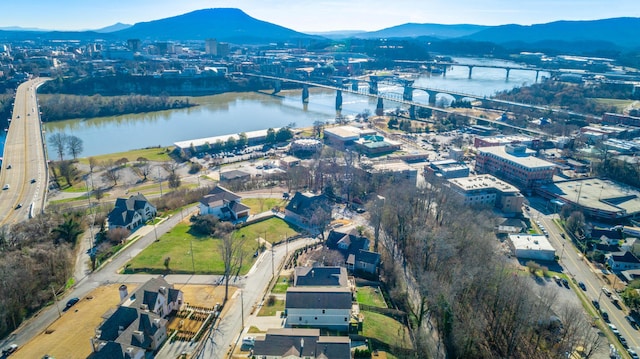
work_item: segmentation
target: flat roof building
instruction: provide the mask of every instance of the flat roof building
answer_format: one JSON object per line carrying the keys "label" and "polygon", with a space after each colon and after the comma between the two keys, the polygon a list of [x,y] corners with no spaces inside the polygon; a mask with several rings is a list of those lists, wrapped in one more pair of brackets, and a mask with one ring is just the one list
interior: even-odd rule
{"label": "flat roof building", "polygon": [[451,187],[461,198],[465,205],[495,207],[507,214],[521,213],[524,198],[518,189],[514,186],[498,179],[494,176],[485,174],[477,176],[450,179],[449,183]]}
{"label": "flat roof building", "polygon": [[458,161],[451,159],[446,159],[448,160],[434,161],[425,166],[425,171],[430,174],[435,176],[440,177],[447,179],[455,178],[468,177],[470,172],[469,168],[464,162]]}
{"label": "flat roof building", "polygon": [[[224,143],[230,138],[237,140],[240,138],[240,133],[234,133],[225,135],[201,138],[189,140],[175,142],[176,149],[191,152],[192,146],[197,153],[206,149],[207,145],[211,146],[217,142],[220,141]],[[262,130],[244,132],[247,138],[248,145],[253,145],[261,143],[266,140],[268,129],[264,129]],[[273,130],[276,132],[281,128],[274,128]]]}
{"label": "flat roof building", "polygon": [[479,148],[476,158],[476,172],[482,173],[492,174],[521,188],[530,189],[552,181],[556,166],[552,163],[532,156],[533,151],[528,151],[525,145],[512,145],[488,147]]}
{"label": "flat roof building", "polygon": [[536,192],[547,199],[555,199],[562,203],[574,206],[580,208],[586,216],[603,220],[616,220],[624,218],[640,218],[640,190],[630,186],[625,185],[609,180],[598,178],[583,178],[574,180],[560,181],[544,185],[536,189]]}
{"label": "flat roof building", "polygon": [[548,261],[555,261],[555,250],[546,237],[541,235],[511,234],[509,238],[513,246],[516,257],[520,259],[530,259]]}

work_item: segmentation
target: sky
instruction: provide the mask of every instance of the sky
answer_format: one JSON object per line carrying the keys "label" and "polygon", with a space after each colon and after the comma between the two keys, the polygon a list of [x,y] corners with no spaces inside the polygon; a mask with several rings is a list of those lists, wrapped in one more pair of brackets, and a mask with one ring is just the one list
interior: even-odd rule
{"label": "sky", "polygon": [[411,22],[420,23],[500,25],[512,23],[526,25],[562,20],[590,20],[617,17],[640,17],[640,1],[634,0],[412,0],[214,0],[1,0],[0,15],[0,27],[19,26],[25,28],[36,28],[52,30],[75,30],[98,29],[120,22],[130,24],[175,16],[199,9],[229,7],[241,9],[252,17],[303,32],[322,32],[344,30],[360,30],[371,31]]}

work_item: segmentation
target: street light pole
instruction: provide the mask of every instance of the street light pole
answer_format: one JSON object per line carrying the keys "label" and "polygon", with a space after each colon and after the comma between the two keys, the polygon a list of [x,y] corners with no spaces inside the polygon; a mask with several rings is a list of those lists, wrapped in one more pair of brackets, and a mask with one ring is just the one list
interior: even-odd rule
{"label": "street light pole", "polygon": [[244,330],[244,307],[243,294],[243,290],[240,290],[241,306],[241,319],[242,327]]}
{"label": "street light pole", "polygon": [[195,276],[195,267],[194,256],[192,242],[193,242],[191,239],[190,244],[190,248],[192,263],[193,273]]}

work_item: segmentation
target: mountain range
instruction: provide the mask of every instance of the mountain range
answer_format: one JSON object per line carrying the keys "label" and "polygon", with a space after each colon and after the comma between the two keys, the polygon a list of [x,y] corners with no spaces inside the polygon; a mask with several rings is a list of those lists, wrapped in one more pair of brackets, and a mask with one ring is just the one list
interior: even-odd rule
{"label": "mountain range", "polygon": [[640,18],[616,18],[587,21],[560,21],[527,26],[514,24],[495,26],[488,26],[468,24],[449,25],[428,23],[409,23],[370,32],[342,31],[308,34],[297,31],[251,17],[238,8],[215,8],[199,10],[172,17],[129,25],[119,23],[105,28],[92,31],[50,31],[34,29],[10,28],[0,28],[0,39],[101,39],[123,39],[138,38],[143,40],[166,41],[202,40],[213,37],[219,41],[240,44],[266,44],[275,42],[306,43],[314,41],[329,41],[333,39],[358,38],[366,39],[385,38],[417,38],[438,40],[490,42],[507,46],[522,48],[546,46],[560,49],[567,48],[578,48],[588,43],[593,47],[611,50],[621,50],[640,49],[640,36],[637,36],[640,25]]}

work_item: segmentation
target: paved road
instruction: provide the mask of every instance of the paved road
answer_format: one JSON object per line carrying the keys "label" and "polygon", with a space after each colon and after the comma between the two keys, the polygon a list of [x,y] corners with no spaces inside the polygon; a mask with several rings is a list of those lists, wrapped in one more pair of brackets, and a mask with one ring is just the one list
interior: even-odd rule
{"label": "paved road", "polygon": [[541,212],[542,207],[534,203],[531,207],[531,217],[544,225],[548,232],[550,241],[560,258],[560,263],[567,273],[566,274],[579,282],[584,282],[587,289],[585,294],[589,300],[595,299],[599,301],[602,310],[609,314],[610,322],[615,325],[628,342],[630,348],[640,349],[640,333],[629,324],[624,317],[626,314],[625,309],[620,309],[613,304],[608,297],[603,294],[601,288],[604,286],[611,288],[602,278],[601,271],[590,265],[571,241],[562,238],[560,230],[552,219],[554,215],[547,212]]}
{"label": "paved road", "polygon": [[0,194],[0,225],[13,224],[28,218],[31,203],[33,203],[34,213],[38,213],[43,207],[47,181],[48,177],[39,112],[36,97],[36,89],[49,79],[43,78],[38,78],[21,84],[17,89],[12,118],[5,145],[3,157],[3,166],[0,172],[0,186],[8,185],[9,189],[3,189]]}

